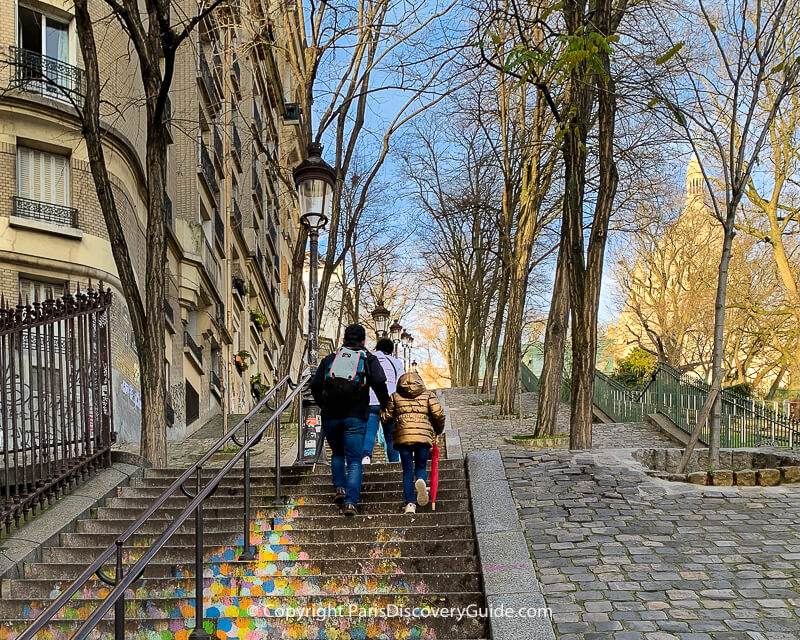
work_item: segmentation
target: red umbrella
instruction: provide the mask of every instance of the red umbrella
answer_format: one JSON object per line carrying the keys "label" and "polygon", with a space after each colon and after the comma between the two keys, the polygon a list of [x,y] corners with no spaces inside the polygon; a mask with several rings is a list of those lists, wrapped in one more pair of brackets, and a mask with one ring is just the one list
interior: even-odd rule
{"label": "red umbrella", "polygon": [[435,511],[439,477],[438,476],[438,472],[440,452],[437,443],[434,442],[432,453],[431,478],[430,481],[431,505],[432,510]]}

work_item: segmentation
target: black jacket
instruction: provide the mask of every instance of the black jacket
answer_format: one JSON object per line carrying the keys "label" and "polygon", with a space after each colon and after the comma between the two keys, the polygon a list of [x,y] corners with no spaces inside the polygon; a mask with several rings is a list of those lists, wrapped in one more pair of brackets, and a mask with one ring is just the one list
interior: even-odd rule
{"label": "black jacket", "polygon": [[[366,383],[362,389],[358,401],[344,406],[325,403],[323,399],[323,390],[325,374],[335,357],[335,353],[330,354],[324,358],[318,367],[310,384],[310,390],[315,400],[320,407],[322,418],[336,419],[351,417],[367,420],[369,416],[369,387],[374,391],[382,409],[387,404],[389,397],[385,374],[379,360],[371,353],[367,352],[366,371]],[[363,344],[346,342],[343,346],[355,350],[366,350]]]}

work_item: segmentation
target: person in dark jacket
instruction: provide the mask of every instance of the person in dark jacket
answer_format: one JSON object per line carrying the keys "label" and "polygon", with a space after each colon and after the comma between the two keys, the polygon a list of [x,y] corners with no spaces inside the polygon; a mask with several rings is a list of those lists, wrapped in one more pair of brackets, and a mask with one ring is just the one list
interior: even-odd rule
{"label": "person in dark jacket", "polygon": [[370,388],[374,391],[381,407],[385,407],[389,399],[384,371],[376,357],[367,351],[365,346],[366,334],[364,327],[356,323],[345,328],[343,348],[366,352],[365,383],[355,398],[344,401],[327,395],[325,391],[326,376],[337,354],[330,354],[324,358],[317,369],[310,386],[311,392],[321,411],[323,433],[332,451],[331,468],[333,482],[336,492],[335,502],[344,503],[343,512],[347,517],[357,514],[356,506],[359,502],[363,472],[362,461],[364,440],[370,405]]}

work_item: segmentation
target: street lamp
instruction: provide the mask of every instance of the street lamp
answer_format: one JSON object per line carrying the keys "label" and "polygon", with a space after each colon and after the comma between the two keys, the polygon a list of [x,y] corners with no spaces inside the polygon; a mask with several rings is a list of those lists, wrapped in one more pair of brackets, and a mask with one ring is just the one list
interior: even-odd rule
{"label": "street lamp", "polygon": [[395,357],[397,356],[401,333],[403,330],[397,319],[393,323],[389,329],[390,336],[393,342],[394,346],[394,353]]}
{"label": "street lamp", "polygon": [[411,363],[412,371],[417,372],[418,362],[415,360]]}
{"label": "street lamp", "polygon": [[321,158],[322,145],[313,141],[307,146],[308,156],[293,172],[294,181],[298,192],[301,221],[308,230],[310,241],[309,302],[308,323],[309,363],[314,368],[318,363],[318,243],[319,233],[325,226],[330,216],[336,175],[334,169]]}
{"label": "street lamp", "polygon": [[377,307],[373,310],[371,314],[375,325],[376,333],[378,339],[385,338],[388,330],[390,314],[389,310],[384,307],[382,301],[379,301]]}
{"label": "street lamp", "polygon": [[407,352],[408,348],[409,340],[412,336],[404,329],[400,337],[402,348],[404,369],[408,367],[407,357],[408,353]]}

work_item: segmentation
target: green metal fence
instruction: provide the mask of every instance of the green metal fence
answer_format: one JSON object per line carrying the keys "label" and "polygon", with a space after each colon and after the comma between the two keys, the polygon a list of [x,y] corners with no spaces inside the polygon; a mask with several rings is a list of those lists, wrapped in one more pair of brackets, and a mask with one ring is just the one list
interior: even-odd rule
{"label": "green metal fence", "polygon": [[[594,404],[616,422],[641,422],[648,414],[662,413],[686,433],[692,433],[696,427],[698,418],[710,390],[710,385],[698,378],[680,371],[665,363],[660,363],[642,391],[634,391],[622,385],[600,371],[595,371]],[[720,447],[735,448],[768,445],[791,447],[800,446],[800,424],[776,408],[770,408],[756,400],[743,397],[729,390],[722,390]],[[522,364],[522,384],[525,391],[538,391],[538,379],[530,369]],[[560,401],[570,402],[569,376],[566,371],[562,380]],[[700,439],[706,443],[710,437],[708,420],[701,432]]]}

